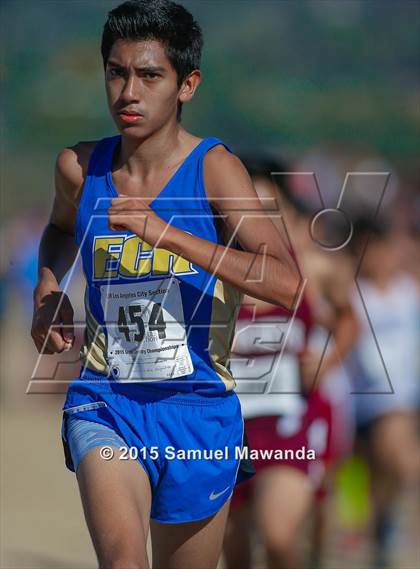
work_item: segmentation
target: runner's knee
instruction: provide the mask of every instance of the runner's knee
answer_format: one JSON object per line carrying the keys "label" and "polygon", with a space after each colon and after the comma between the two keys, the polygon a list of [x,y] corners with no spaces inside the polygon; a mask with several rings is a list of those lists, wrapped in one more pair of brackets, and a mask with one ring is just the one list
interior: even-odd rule
{"label": "runner's knee", "polygon": [[392,471],[398,483],[402,486],[415,482],[419,473],[419,454],[413,448],[413,452],[399,453],[394,459],[392,463]]}
{"label": "runner's knee", "polygon": [[271,557],[282,557],[287,554],[290,550],[294,548],[297,535],[296,528],[289,525],[288,527],[278,528],[272,528],[272,531],[266,533],[264,537],[265,546],[267,551]]}
{"label": "runner's knee", "polygon": [[401,485],[409,484],[415,481],[420,472],[419,467],[419,448],[414,444],[402,444],[400,448],[396,447],[391,451],[389,450],[385,451],[379,450],[376,455],[376,470],[378,470],[380,475],[386,475],[392,478],[396,484]]}

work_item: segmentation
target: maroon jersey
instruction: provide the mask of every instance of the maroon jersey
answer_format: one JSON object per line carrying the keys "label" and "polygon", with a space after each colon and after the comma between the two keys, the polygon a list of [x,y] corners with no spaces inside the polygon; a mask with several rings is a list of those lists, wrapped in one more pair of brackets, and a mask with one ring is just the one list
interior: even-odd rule
{"label": "maroon jersey", "polygon": [[307,406],[301,392],[299,357],[307,345],[309,335],[313,326],[313,317],[307,300],[304,295],[298,307],[294,313],[273,305],[269,310],[249,303],[242,305],[238,316],[231,360],[231,371],[237,383],[236,391],[240,397],[244,418],[250,417],[286,414],[301,414]]}
{"label": "maroon jersey", "polygon": [[[231,368],[237,384],[236,390],[241,402],[249,448],[257,454],[257,458],[251,456],[257,475],[254,479],[254,483],[260,471],[273,466],[295,468],[309,477],[315,488],[319,488],[329,459],[331,432],[331,408],[328,402],[324,401],[319,390],[313,391],[308,398],[302,395],[299,364],[300,354],[307,348],[310,336],[314,330],[314,321],[308,301],[304,296],[298,308],[293,314],[276,306],[265,312],[250,305],[241,307],[234,341]],[[231,503],[233,509],[249,500],[255,485],[250,481],[235,489]]]}

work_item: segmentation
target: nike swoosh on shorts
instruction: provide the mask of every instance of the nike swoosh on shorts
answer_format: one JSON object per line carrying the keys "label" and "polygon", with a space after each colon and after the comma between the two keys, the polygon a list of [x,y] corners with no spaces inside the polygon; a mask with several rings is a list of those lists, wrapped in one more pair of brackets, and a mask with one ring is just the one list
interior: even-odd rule
{"label": "nike swoosh on shorts", "polygon": [[229,490],[230,486],[229,486],[220,492],[216,493],[215,494],[213,490],[209,497],[210,500],[214,500],[216,499],[223,494],[228,490]]}

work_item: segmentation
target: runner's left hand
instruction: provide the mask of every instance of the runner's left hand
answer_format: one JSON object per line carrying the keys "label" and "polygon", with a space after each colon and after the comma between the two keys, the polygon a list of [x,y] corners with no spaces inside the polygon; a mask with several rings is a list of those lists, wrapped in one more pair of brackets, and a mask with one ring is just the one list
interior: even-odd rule
{"label": "runner's left hand", "polygon": [[112,199],[111,206],[108,211],[109,222],[109,226],[111,230],[119,231],[128,230],[136,234],[150,245],[155,245],[159,242],[162,247],[162,241],[168,224],[155,213],[149,206],[146,201],[141,198],[124,196]]}

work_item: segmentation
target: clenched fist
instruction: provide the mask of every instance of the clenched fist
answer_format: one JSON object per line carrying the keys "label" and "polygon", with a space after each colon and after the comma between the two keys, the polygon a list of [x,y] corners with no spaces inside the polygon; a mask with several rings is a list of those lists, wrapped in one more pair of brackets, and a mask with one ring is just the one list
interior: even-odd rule
{"label": "clenched fist", "polygon": [[113,199],[110,207],[108,211],[109,225],[110,229],[118,231],[127,229],[136,234],[143,240],[153,246],[160,243],[162,247],[162,240],[167,229],[167,223],[155,213],[143,199],[139,198],[124,196],[120,194],[120,197]]}
{"label": "clenched fist", "polygon": [[31,332],[32,337],[39,353],[50,354],[63,352],[71,349],[74,343],[74,339],[73,316],[74,312],[68,296],[58,288],[52,291],[50,287],[44,287],[40,284],[35,291],[34,298],[35,298],[34,311]]}

